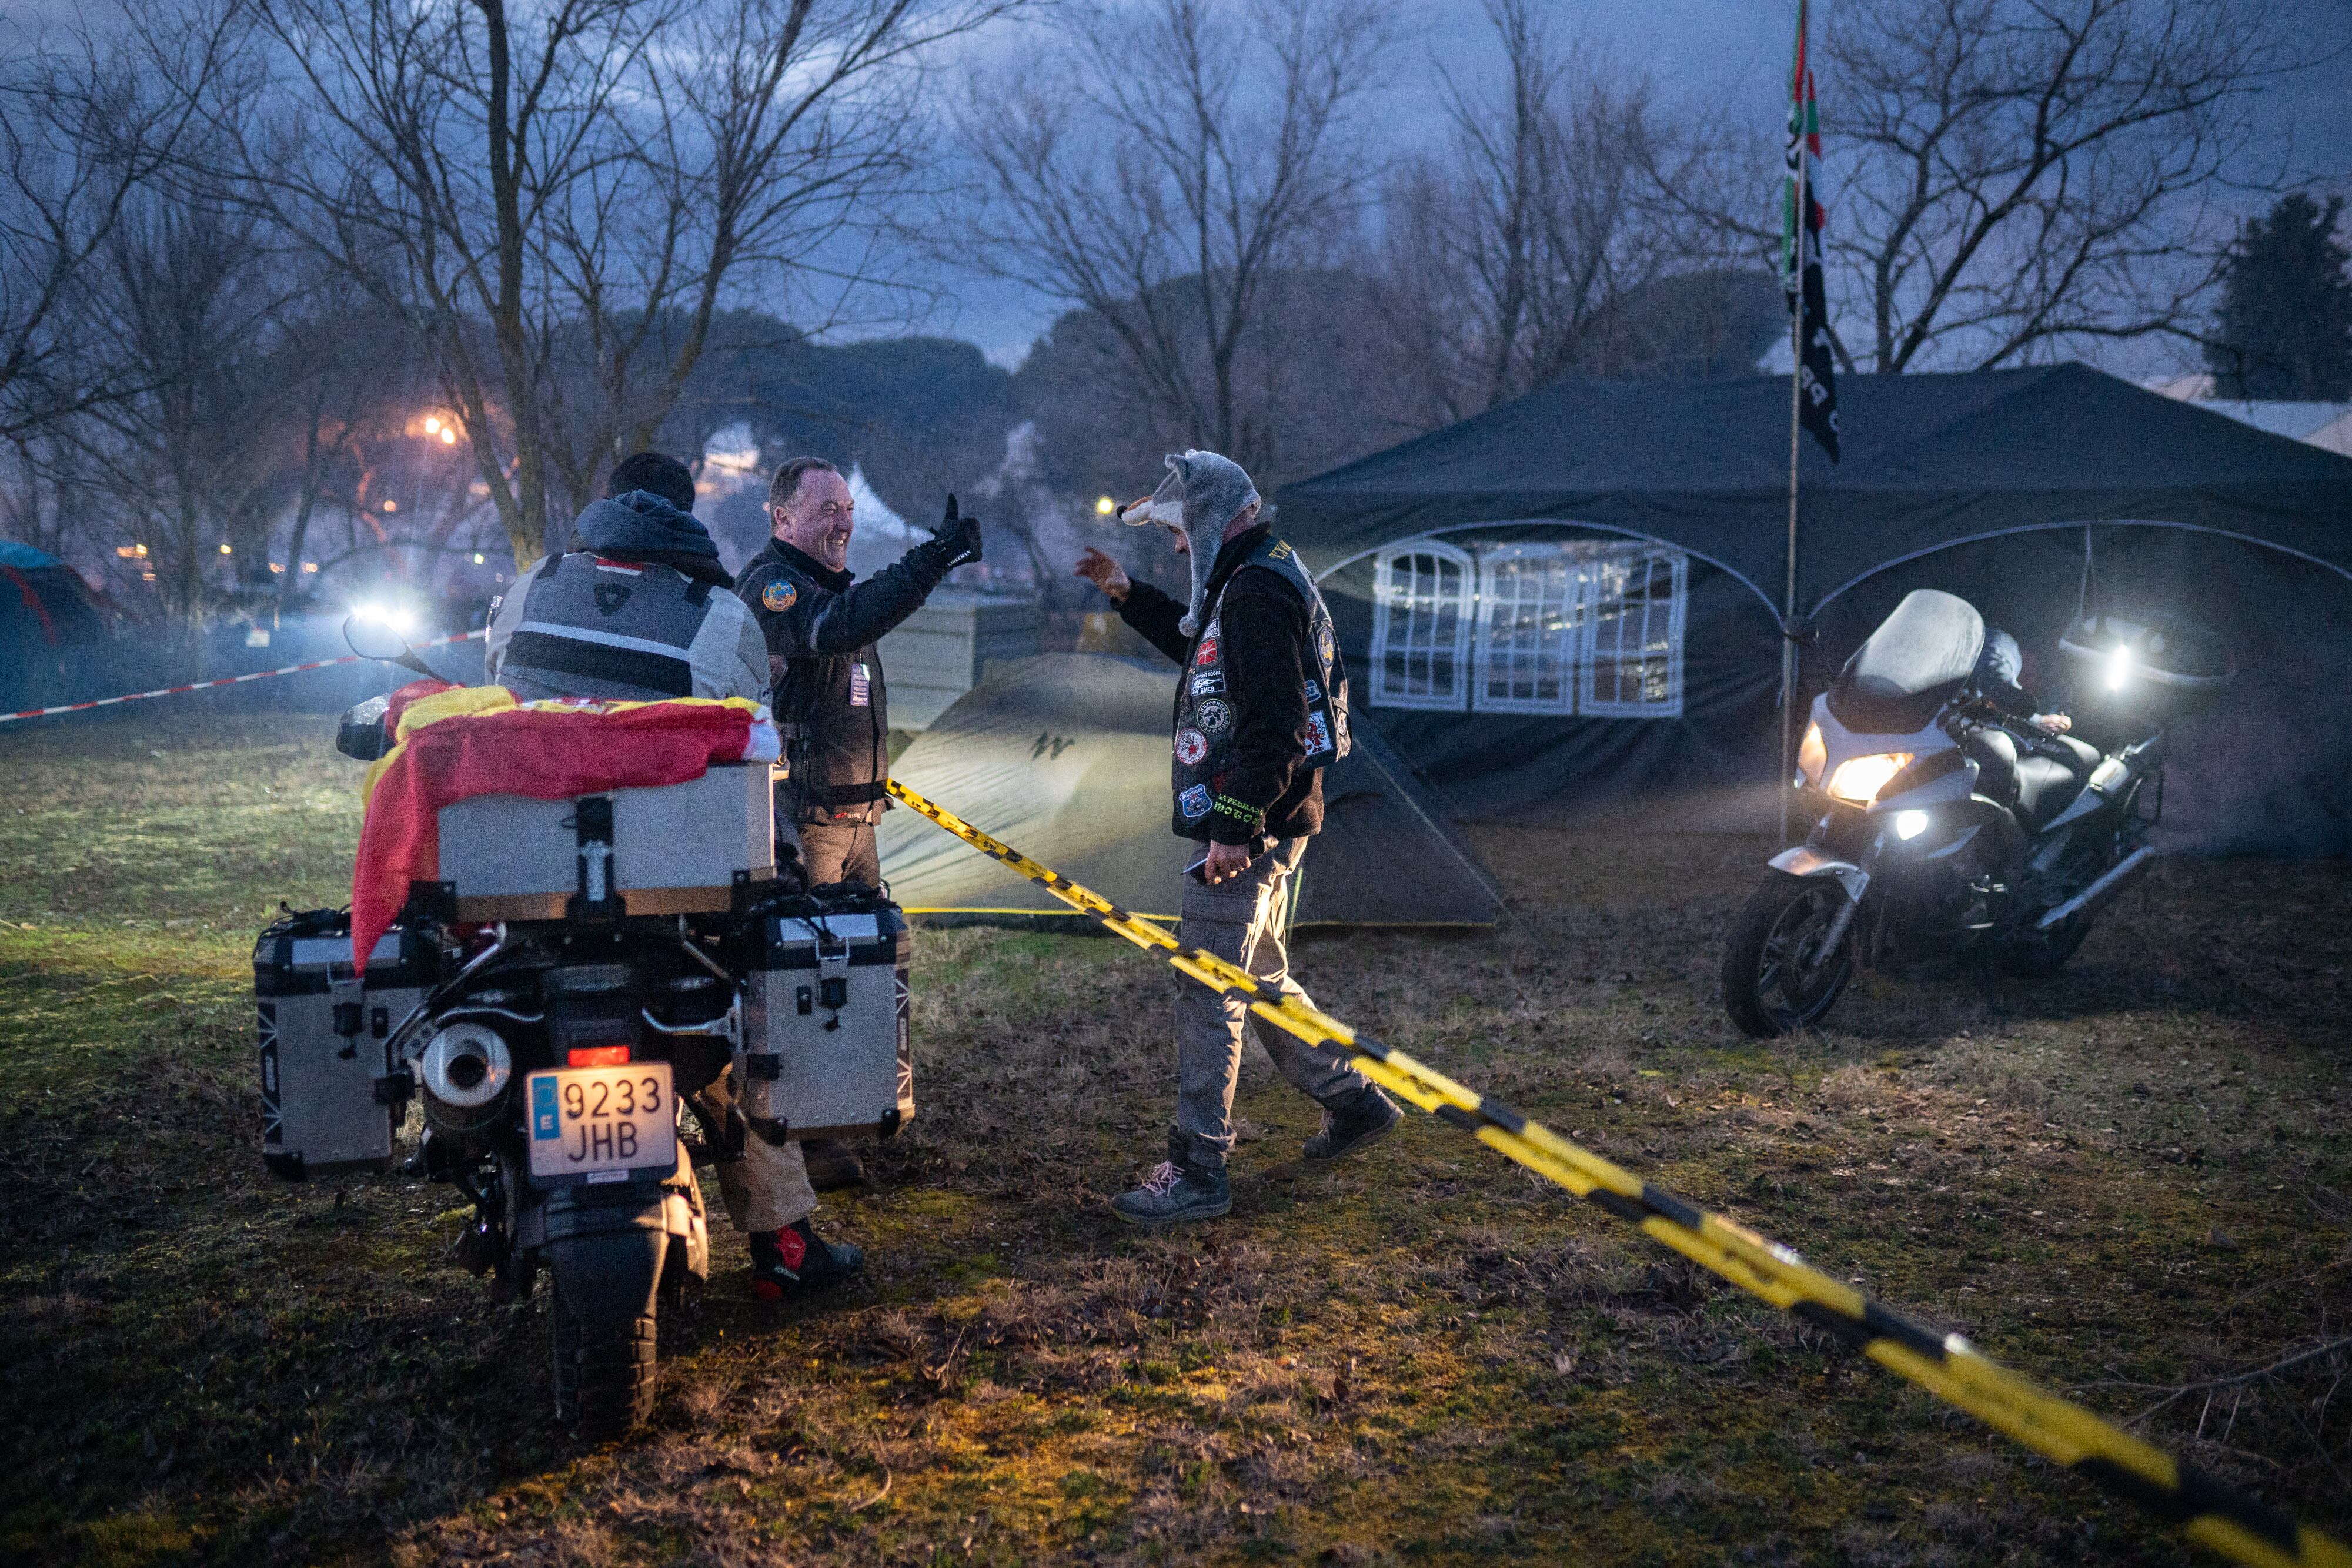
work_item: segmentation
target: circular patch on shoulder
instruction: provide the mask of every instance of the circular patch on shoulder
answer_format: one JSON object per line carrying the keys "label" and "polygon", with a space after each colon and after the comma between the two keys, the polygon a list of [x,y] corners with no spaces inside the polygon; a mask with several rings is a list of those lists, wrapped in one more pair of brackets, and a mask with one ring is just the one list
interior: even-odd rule
{"label": "circular patch on shoulder", "polygon": [[790,580],[777,580],[767,583],[761,591],[761,601],[764,608],[772,612],[780,612],[789,610],[797,601],[797,589]]}
{"label": "circular patch on shoulder", "polygon": [[1335,640],[1331,627],[1327,623],[1317,627],[1318,650],[1321,663],[1328,669],[1334,662],[1336,655]]}
{"label": "circular patch on shoulder", "polygon": [[1196,706],[1193,716],[1201,729],[1212,735],[1223,733],[1229,727],[1232,721],[1231,708],[1222,698],[1212,697],[1203,700]]}
{"label": "circular patch on shoulder", "polygon": [[1196,765],[1207,755],[1208,744],[1204,736],[1196,728],[1188,727],[1180,731],[1174,739],[1174,753],[1179,761],[1188,767]]}

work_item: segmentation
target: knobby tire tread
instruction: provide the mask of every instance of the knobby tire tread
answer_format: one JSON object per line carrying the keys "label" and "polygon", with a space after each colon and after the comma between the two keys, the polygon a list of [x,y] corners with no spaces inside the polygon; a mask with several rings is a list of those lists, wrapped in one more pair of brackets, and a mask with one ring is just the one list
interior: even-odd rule
{"label": "knobby tire tread", "polygon": [[650,1416],[657,1370],[657,1319],[647,1312],[616,1330],[591,1332],[571,1313],[558,1287],[551,1291],[551,1322],[553,1374],[558,1419],[586,1442],[604,1442],[622,1437]]}

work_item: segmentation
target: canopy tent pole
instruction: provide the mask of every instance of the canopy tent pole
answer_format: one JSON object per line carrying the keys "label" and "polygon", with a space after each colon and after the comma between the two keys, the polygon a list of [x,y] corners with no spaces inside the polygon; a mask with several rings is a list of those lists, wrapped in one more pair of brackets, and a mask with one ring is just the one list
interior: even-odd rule
{"label": "canopy tent pole", "polygon": [[1790,323],[1791,362],[1788,524],[1781,636],[1780,754],[1778,795],[1780,806],[1779,834],[1784,843],[1789,837],[1797,742],[1796,695],[1798,659],[1795,641],[1799,515],[1799,472],[1803,361],[1801,287],[1803,278],[1809,171],[1802,135],[1808,0],[1798,0],[1798,40],[1792,93],[1793,205],[1790,212]]}

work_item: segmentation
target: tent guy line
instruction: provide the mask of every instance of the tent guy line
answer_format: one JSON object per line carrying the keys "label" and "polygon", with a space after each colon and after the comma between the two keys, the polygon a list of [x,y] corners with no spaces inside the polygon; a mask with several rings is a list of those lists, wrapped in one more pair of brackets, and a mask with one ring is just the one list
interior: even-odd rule
{"label": "tent guy line", "polygon": [[1138,918],[891,779],[885,788],[899,802],[1139,947],[1159,952],[1176,969],[1311,1045],[1338,1045],[1367,1077],[1519,1164],[1619,1218],[1754,1296],[1831,1333],[1882,1365],[2242,1563],[2266,1568],[2352,1568],[2352,1550],[1979,1354],[1960,1335],[1939,1333],[1807,1265],[1796,1252],[1728,1218],[1703,1209],[1292,997],[1265,992],[1248,973]]}
{"label": "tent guy line", "polygon": [[[328,667],[374,661],[363,655],[352,654],[238,675],[64,705],[0,715],[0,723],[79,711],[194,691],[215,688]],[[413,645],[417,648],[428,648],[485,638],[485,631],[476,630]]]}

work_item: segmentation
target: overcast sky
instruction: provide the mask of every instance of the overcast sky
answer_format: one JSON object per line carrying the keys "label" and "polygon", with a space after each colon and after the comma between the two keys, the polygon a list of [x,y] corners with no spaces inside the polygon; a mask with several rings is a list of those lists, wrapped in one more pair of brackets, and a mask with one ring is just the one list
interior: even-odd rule
{"label": "overcast sky", "polygon": [[[1793,0],[1551,0],[1556,37],[1585,39],[1610,51],[1629,68],[1652,74],[1666,97],[1738,103],[1757,118],[1760,133],[1779,141],[1782,88],[1795,25]],[[2299,50],[2311,57],[2332,56],[2309,70],[2264,90],[2260,117],[2304,174],[2352,196],[2352,0],[2277,0],[2273,8]],[[1398,144],[1439,145],[1446,135],[1437,67],[1466,80],[1496,69],[1500,59],[1480,0],[1422,0],[1379,107],[1378,120]],[[958,288],[959,304],[933,328],[974,340],[1001,363],[1013,366],[1058,307],[1003,285],[968,285]],[[1835,179],[1837,83],[1818,79],[1829,178]],[[2171,368],[2156,361],[2169,351],[2143,347],[2114,368],[2137,374]],[[1814,0],[1815,26],[1840,4],[1868,4],[1870,0]]]}
{"label": "overcast sky", "polygon": [[[1759,132],[1777,143],[1796,0],[1549,0],[1556,37],[1600,46],[1629,69],[1654,76],[1666,99],[1731,104],[1755,120]],[[2290,151],[2298,174],[2352,197],[2352,0],[2252,0],[2274,13],[2294,48],[2316,65],[2264,90],[2258,115],[2275,149]],[[1481,0],[1398,0],[1404,33],[1374,111],[1375,120],[1392,146],[1435,148],[1446,135],[1439,68],[1465,82],[1482,79],[1501,63]],[[922,328],[972,340],[1000,363],[1013,366],[1061,307],[1003,283],[963,279],[952,285],[949,302]],[[0,17],[36,27],[82,15],[109,19],[121,14],[114,0],[0,0]],[[1838,83],[1819,78],[1828,189],[1836,189]],[[2173,368],[2163,357],[2180,350],[2144,345],[2119,350],[2112,369],[2140,375]],[[1869,5],[1872,0],[1813,0],[1816,27],[1841,5]],[[983,49],[1008,47],[1001,34]],[[1076,7],[1100,0],[1064,0]]]}

